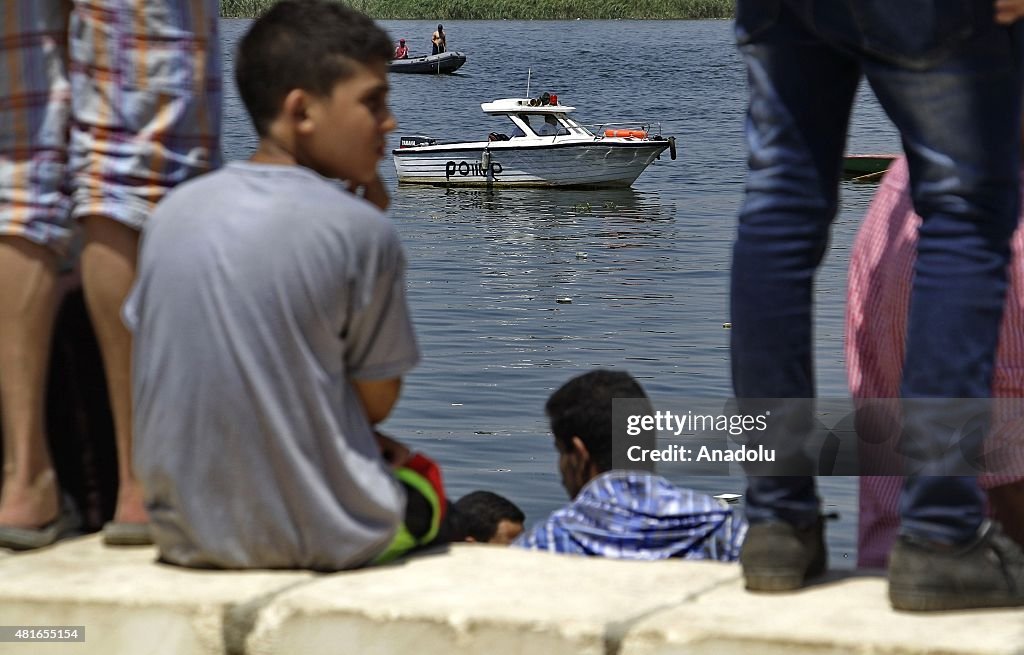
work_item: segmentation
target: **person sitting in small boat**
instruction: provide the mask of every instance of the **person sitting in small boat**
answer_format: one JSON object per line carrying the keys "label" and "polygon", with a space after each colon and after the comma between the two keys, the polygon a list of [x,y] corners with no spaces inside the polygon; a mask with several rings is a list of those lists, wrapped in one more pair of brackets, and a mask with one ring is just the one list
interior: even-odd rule
{"label": "person sitting in small boat", "polygon": [[568,134],[568,131],[559,123],[557,118],[551,114],[544,115],[544,123],[542,123],[536,131],[538,136],[555,136]]}
{"label": "person sitting in small boat", "polygon": [[[513,129],[510,134],[510,138],[526,137],[525,131],[517,124]],[[520,117],[532,131],[532,126],[530,125],[529,116],[524,115]]]}
{"label": "person sitting in small boat", "polygon": [[512,543],[524,530],[525,515],[517,505],[503,496],[489,491],[478,490],[461,497],[451,508],[457,517],[455,521],[464,534],[460,535],[465,542],[505,545]]}
{"label": "person sitting in small boat", "polygon": [[446,52],[446,35],[443,29],[443,25],[438,23],[437,30],[432,35],[431,42],[432,40],[432,54],[435,55]]}
{"label": "person sitting in small boat", "polygon": [[[637,464],[629,469],[613,468],[613,399],[636,399],[639,414],[650,416],[655,412],[641,385],[627,372],[598,369],[569,380],[550,397],[545,406],[558,455],[562,485],[573,500],[519,537],[512,546],[551,552],[632,560],[656,560],[670,558],[737,561],[748,526],[743,516],[712,496],[677,486]],[[654,447],[656,434],[652,429],[632,438],[630,444]]]}
{"label": "person sitting in small boat", "polygon": [[393,58],[397,60],[400,59],[407,59],[408,57],[409,51],[406,45],[405,39],[400,39],[399,44],[396,48]]}

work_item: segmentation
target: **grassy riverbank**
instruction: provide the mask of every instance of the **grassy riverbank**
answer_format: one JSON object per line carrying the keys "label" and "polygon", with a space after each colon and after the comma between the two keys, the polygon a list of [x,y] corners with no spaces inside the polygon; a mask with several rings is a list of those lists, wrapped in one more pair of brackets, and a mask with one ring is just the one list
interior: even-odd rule
{"label": "grassy riverbank", "polygon": [[[548,20],[597,19],[695,19],[728,18],[733,15],[733,0],[347,0],[349,4],[377,19],[473,20],[486,19]],[[254,17],[272,4],[274,0],[221,0],[221,13],[222,17]]]}

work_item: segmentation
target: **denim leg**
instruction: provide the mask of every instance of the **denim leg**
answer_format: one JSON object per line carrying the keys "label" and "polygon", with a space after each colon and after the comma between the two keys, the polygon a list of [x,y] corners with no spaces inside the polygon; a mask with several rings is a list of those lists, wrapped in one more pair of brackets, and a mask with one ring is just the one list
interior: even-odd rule
{"label": "denim leg", "polygon": [[[902,450],[916,473],[907,479],[901,504],[903,533],[927,539],[953,543],[973,538],[983,518],[983,500],[974,477],[964,476],[959,462],[979,451],[983,430],[955,432],[968,415],[985,413],[991,390],[992,372],[1007,283],[1006,270],[1010,255],[1009,241],[1018,221],[1022,46],[1014,30],[992,26],[964,41],[943,61],[923,70],[909,71],[894,64],[873,60],[865,63],[865,73],[882,105],[901,132],[908,157],[915,210],[923,217],[908,320],[907,350],[901,394],[906,399]],[[941,445],[953,442],[958,446],[943,455]],[[981,399],[976,401],[921,400],[917,399]]]}
{"label": "denim leg", "polygon": [[[731,349],[733,382],[741,413],[757,402],[743,399],[813,398],[815,394],[812,364],[812,304],[814,275],[827,247],[830,226],[838,206],[838,184],[850,110],[860,74],[857,61],[817,39],[786,6],[782,6],[776,21],[740,45],[748,70],[750,98],[746,129],[750,155],[745,199],[740,214],[731,272]],[[802,526],[816,519],[820,506],[812,477],[749,476],[746,511],[752,523],[776,518]],[[811,423],[810,402],[774,407],[768,431],[759,442],[793,451],[801,450]]]}

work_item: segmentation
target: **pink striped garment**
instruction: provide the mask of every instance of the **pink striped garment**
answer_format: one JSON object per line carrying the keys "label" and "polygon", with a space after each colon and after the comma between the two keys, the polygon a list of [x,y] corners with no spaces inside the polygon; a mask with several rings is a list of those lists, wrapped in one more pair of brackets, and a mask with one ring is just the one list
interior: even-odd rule
{"label": "pink striped garment", "polygon": [[[855,399],[897,398],[904,359],[904,340],[920,219],[914,212],[909,190],[909,174],[905,157],[894,162],[880,185],[854,243],[850,262],[846,324],[846,355],[849,386]],[[859,567],[884,567],[899,527],[899,499],[903,478],[898,475],[884,476],[861,476],[859,497],[858,560]],[[1024,233],[1019,228],[1013,237],[1009,290],[998,350],[993,385],[994,397],[1024,399]],[[1023,412],[1014,413],[1013,403],[998,404],[992,433],[984,449],[990,454],[1020,435]],[[1023,480],[1024,460],[1019,447],[1002,450],[1004,459],[1012,451],[1014,460],[998,462],[1014,473],[982,475],[980,481],[984,489]],[[899,465],[887,448],[875,447],[861,438],[861,455],[897,472]]]}

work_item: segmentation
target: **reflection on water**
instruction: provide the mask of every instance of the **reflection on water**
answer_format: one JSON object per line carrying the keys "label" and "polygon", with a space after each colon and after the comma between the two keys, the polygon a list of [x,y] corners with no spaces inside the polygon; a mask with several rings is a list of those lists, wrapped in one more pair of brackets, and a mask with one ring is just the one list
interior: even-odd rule
{"label": "reflection on water", "polygon": [[415,203],[423,201],[435,205],[438,201],[438,188],[443,191],[442,196],[445,210],[456,212],[467,210],[479,210],[504,213],[526,212],[543,215],[557,215],[564,212],[583,213],[610,216],[632,216],[644,220],[659,220],[661,207],[656,192],[639,192],[631,188],[597,189],[535,189],[499,188],[436,187],[417,185],[401,185],[396,192],[403,202]]}

